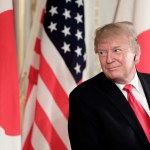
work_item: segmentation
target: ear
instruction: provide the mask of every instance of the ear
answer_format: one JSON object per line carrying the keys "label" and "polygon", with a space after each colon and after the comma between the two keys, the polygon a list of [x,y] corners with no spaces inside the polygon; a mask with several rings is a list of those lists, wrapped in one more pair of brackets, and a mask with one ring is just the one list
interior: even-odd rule
{"label": "ear", "polygon": [[134,58],[135,64],[138,64],[140,62],[141,50],[139,47],[136,51]]}
{"label": "ear", "polygon": [[140,55],[135,55],[135,60],[134,58],[135,64],[138,64],[140,61]]}

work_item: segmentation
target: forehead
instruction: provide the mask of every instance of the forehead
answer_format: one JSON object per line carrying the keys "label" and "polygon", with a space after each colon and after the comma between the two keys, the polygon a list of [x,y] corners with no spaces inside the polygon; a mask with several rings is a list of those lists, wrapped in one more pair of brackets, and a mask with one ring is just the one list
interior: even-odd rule
{"label": "forehead", "polygon": [[99,47],[103,47],[101,48],[106,47],[113,47],[120,46],[129,45],[129,40],[127,35],[122,34],[122,35],[117,36],[119,35],[117,35],[109,37],[102,39],[101,39],[97,42],[97,46]]}

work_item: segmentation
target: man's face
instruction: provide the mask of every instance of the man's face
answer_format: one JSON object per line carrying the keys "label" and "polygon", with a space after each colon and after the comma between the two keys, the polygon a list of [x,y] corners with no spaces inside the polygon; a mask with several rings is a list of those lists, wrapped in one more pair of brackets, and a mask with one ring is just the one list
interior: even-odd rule
{"label": "man's face", "polygon": [[121,36],[117,36],[110,38],[105,39],[103,42],[98,43],[97,47],[96,47],[98,52],[99,58],[101,65],[103,71],[107,77],[108,78],[116,83],[125,84],[131,81],[133,78],[136,71],[135,64],[135,58],[140,55],[138,51],[138,50],[133,49],[129,44],[129,40],[128,40],[127,36],[123,35],[119,35]]}

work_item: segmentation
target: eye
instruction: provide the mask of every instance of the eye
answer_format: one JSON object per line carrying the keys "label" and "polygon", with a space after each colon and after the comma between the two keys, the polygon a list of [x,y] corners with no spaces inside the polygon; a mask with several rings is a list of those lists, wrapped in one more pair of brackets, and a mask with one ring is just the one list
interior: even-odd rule
{"label": "eye", "polygon": [[102,57],[106,56],[107,54],[108,53],[104,50],[100,50],[99,52],[98,50],[98,55]]}
{"label": "eye", "polygon": [[113,52],[118,53],[120,53],[122,50],[118,48],[117,48],[113,50]]}

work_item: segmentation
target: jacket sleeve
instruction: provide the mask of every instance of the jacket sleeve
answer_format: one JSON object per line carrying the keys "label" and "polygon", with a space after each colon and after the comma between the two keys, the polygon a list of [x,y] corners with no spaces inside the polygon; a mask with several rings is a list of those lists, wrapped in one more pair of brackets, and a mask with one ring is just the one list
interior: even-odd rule
{"label": "jacket sleeve", "polygon": [[85,93],[83,94],[76,92],[72,92],[69,97],[69,111],[68,128],[69,136],[72,149],[73,150],[104,150],[104,144],[106,147],[106,143],[102,140],[104,139],[101,129],[102,131],[102,127],[100,125],[97,114],[96,115],[96,110],[94,109],[94,105],[92,106],[89,102],[88,104],[89,99],[92,101],[90,98],[87,97]]}

